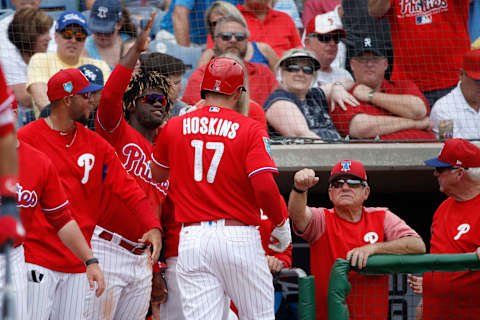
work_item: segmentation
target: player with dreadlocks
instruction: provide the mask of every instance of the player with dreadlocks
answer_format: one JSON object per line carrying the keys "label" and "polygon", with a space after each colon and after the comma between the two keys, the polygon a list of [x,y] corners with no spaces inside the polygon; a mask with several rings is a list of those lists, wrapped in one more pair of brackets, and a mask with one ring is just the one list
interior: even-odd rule
{"label": "player with dreadlocks", "polygon": [[[119,158],[128,173],[134,178],[150,200],[157,218],[161,217],[166,195],[168,183],[159,184],[152,181],[149,165],[152,143],[160,126],[167,119],[169,110],[172,103],[169,94],[171,87],[168,81],[157,73],[142,73],[132,78],[133,69],[140,53],[147,49],[148,38],[154,17],[154,13],[145,28],[134,44],[113,71],[103,90],[96,116],[96,131],[114,147]],[[112,319],[120,316],[125,319],[145,319],[148,309],[152,285],[152,267],[148,248],[138,244],[139,235],[143,234],[144,230],[123,205],[118,201],[105,201],[110,206],[109,211],[114,213],[115,217],[106,217],[98,222],[91,241],[92,247],[104,270],[107,293],[100,299],[88,298],[88,319],[105,318]]]}

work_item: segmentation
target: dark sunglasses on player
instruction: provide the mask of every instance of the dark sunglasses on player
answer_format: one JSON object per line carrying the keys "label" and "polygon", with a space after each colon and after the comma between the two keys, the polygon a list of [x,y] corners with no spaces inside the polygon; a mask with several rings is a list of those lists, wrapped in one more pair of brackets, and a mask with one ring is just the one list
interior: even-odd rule
{"label": "dark sunglasses on player", "polygon": [[332,182],[330,185],[332,188],[337,189],[342,188],[345,183],[351,188],[353,188],[355,189],[366,185],[365,181],[360,180],[356,179],[340,179]]}
{"label": "dark sunglasses on player", "polygon": [[90,99],[92,96],[92,92],[88,92],[84,93],[79,93],[76,95],[80,96],[85,99]]}
{"label": "dark sunglasses on player", "polygon": [[236,41],[240,41],[239,42],[243,41],[247,39],[247,35],[246,33],[238,32],[221,32],[216,35],[216,37],[220,37],[223,41],[229,41],[233,38],[231,37],[235,37]]}
{"label": "dark sunglasses on player", "polygon": [[167,100],[165,96],[157,94],[151,94],[147,95],[144,95],[139,97],[143,103],[147,103],[153,105],[153,104],[158,103],[163,107],[165,107],[167,104]]}
{"label": "dark sunglasses on player", "polygon": [[78,42],[84,42],[87,36],[86,33],[78,31],[68,30],[64,30],[60,32],[63,38],[67,40],[69,40],[73,38]]}
{"label": "dark sunglasses on player", "polygon": [[298,72],[301,70],[304,74],[311,75],[312,75],[314,71],[312,67],[310,66],[301,66],[294,64],[289,64],[291,65],[287,65],[285,68],[286,71],[291,73]]}
{"label": "dark sunglasses on player", "polygon": [[340,34],[336,33],[332,34],[316,34],[317,40],[323,43],[329,43],[332,39],[336,45],[337,44],[338,44],[340,40],[341,37]]}

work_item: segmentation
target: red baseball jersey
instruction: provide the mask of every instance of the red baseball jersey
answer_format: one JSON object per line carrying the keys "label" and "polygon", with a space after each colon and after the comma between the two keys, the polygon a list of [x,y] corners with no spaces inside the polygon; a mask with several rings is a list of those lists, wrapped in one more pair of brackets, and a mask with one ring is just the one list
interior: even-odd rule
{"label": "red baseball jersey", "polygon": [[[480,271],[467,271],[450,273],[438,272],[424,273],[423,284],[423,319],[478,319],[480,312]],[[430,253],[446,253],[450,254],[474,252],[480,245],[480,218],[479,214],[480,206],[480,194],[474,198],[463,202],[456,201],[450,197],[440,205],[434,215],[431,229],[432,233]]]}
{"label": "red baseball jersey", "polygon": [[[59,179],[57,171],[51,161],[46,155],[24,142],[20,142],[18,149],[19,167],[19,177],[17,185],[17,205],[20,210],[21,221],[26,231],[27,236],[24,242],[25,256],[28,257],[28,261],[45,260],[49,260],[48,256],[42,257],[40,254],[44,245],[51,250],[56,250],[55,244],[58,238],[57,233],[66,223],[72,219],[69,208],[69,203]],[[41,226],[42,233],[35,231]],[[68,250],[65,246],[63,249]]]}
{"label": "red baseball jersey", "polygon": [[[21,128],[18,132],[19,138],[35,147],[49,156],[52,162],[57,169],[64,189],[69,198],[73,215],[88,242],[90,241],[94,228],[102,214],[106,214],[100,209],[106,207],[102,202],[108,199],[106,195],[108,191],[115,193],[148,229],[156,227],[160,228],[159,222],[153,215],[151,205],[143,192],[132,177],[126,173],[113,148],[97,134],[77,123],[74,132],[67,134],[52,130],[43,119],[39,119]],[[70,273],[86,272],[83,264],[73,253],[65,248],[58,237],[39,249],[38,256],[42,257],[45,261],[35,261],[31,260],[26,262],[36,263],[53,270]],[[46,233],[42,226],[38,226],[32,231],[42,235]],[[57,250],[49,250],[53,246]]]}
{"label": "red baseball jersey", "polygon": [[15,98],[12,90],[8,87],[3,73],[0,66],[0,137],[4,136],[14,130],[14,119],[13,114],[11,108],[12,103],[15,101]]}
{"label": "red baseball jersey", "polygon": [[[354,248],[372,243],[384,241],[384,224],[386,209],[382,208],[364,208],[361,220],[355,223],[345,220],[338,216],[333,209],[323,209],[326,227],[325,231],[318,240],[310,244],[311,256],[311,273],[316,277],[316,293],[317,319],[327,319],[327,296],[330,271],[333,264],[337,258],[345,258],[348,251]],[[382,319],[386,317],[388,309],[388,278],[384,276],[363,276],[353,272],[349,275],[349,281],[352,285],[352,289],[348,297],[347,302],[352,319],[370,319],[375,318]]]}
{"label": "red baseball jersey", "polygon": [[235,219],[250,225],[260,225],[260,216],[249,177],[258,173],[268,171],[277,173],[278,171],[271,156],[268,135],[258,122],[242,115],[235,111],[217,106],[207,106],[188,114],[170,119],[160,134],[151,159],[160,167],[170,169],[170,194],[175,204],[175,212],[176,220],[182,223],[226,219]]}
{"label": "red baseball jersey", "polygon": [[470,42],[468,28],[469,0],[410,1],[403,0],[391,0],[391,9],[386,15],[390,22],[392,39],[394,51],[394,62],[391,80],[407,79],[415,82],[423,92],[454,86],[458,81],[458,71],[461,67],[463,56],[470,48]]}
{"label": "red baseball jersey", "polygon": [[[150,159],[153,146],[148,140],[126,122],[123,116],[122,101],[123,95],[130,81],[132,70],[118,64],[113,71],[103,90],[99,106],[96,115],[96,132],[115,148],[117,154],[126,171],[134,178],[150,200],[157,218],[160,219],[163,204],[168,188],[168,182],[162,183],[157,183],[152,180],[150,165]],[[130,212],[128,208],[121,202],[115,194],[111,193],[111,200],[103,202],[110,208],[106,209],[112,214],[103,216],[99,220],[98,225],[112,232],[117,233],[126,238],[135,242],[147,231]],[[171,228],[169,229],[164,232],[169,232]]]}

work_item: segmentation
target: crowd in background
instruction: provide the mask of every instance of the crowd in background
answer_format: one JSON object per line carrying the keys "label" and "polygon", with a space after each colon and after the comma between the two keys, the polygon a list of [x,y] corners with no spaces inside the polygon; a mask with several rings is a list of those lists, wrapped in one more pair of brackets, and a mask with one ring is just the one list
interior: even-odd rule
{"label": "crowd in background", "polygon": [[[271,137],[303,137],[339,143],[345,139],[413,140],[422,141],[455,137],[469,139],[480,139],[479,111],[480,101],[480,54],[476,51],[479,1],[454,1],[419,4],[408,1],[391,2],[382,0],[345,1],[333,0],[284,0],[206,1],[190,0],[156,1],[124,1],[112,0],[80,1],[76,7],[84,11],[47,11],[40,1],[25,1],[12,0],[7,5],[16,10],[5,14],[0,21],[0,63],[20,105],[18,126],[36,119],[49,103],[46,93],[46,84],[50,76],[61,69],[89,64],[99,68],[105,81],[153,10],[157,13],[150,37],[149,51],[170,57],[144,62],[143,68],[157,68],[174,83],[177,103],[170,116],[178,115],[201,103],[198,89],[206,64],[211,58],[229,52],[243,59],[248,71],[251,116],[266,124]],[[302,57],[290,49],[305,49]]]}

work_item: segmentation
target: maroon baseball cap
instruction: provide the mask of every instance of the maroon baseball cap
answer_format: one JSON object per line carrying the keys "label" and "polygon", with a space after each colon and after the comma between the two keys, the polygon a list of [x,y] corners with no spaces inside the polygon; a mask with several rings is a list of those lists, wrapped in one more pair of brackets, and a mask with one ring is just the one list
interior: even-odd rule
{"label": "maroon baseball cap", "polygon": [[328,181],[330,183],[336,179],[344,176],[348,176],[357,178],[363,181],[367,181],[367,175],[364,167],[362,163],[358,161],[354,160],[343,160],[335,164],[333,168],[332,168],[330,177]]}
{"label": "maroon baseball cap", "polygon": [[480,167],[480,148],[466,140],[460,139],[451,139],[446,141],[438,157],[423,161],[429,166],[434,167],[445,167],[458,166],[468,168]]}
{"label": "maroon baseball cap", "polygon": [[49,80],[47,84],[47,95],[50,101],[55,101],[67,96],[74,95],[81,93],[91,92],[96,91],[94,86],[91,85],[87,78],[83,75],[81,71],[75,68],[68,68],[60,71],[53,75]]}
{"label": "maroon baseball cap", "polygon": [[469,77],[475,80],[480,80],[480,50],[476,49],[478,50],[471,50],[466,53],[463,58],[463,69]]}

